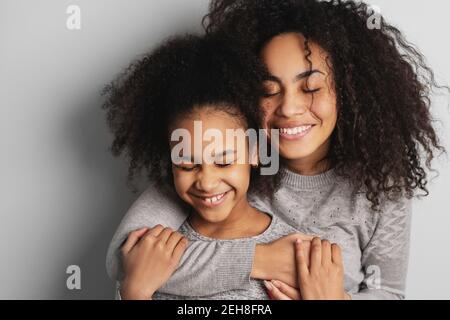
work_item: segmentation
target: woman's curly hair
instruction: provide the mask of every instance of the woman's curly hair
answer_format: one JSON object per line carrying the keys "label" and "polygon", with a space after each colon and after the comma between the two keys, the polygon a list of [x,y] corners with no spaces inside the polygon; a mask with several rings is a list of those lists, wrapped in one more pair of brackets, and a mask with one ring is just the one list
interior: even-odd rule
{"label": "woman's curly hair", "polygon": [[364,3],[336,0],[327,1],[311,0],[212,0],[209,13],[202,21],[208,34],[222,34],[237,46],[245,47],[255,55],[260,55],[261,49],[272,37],[285,32],[300,32],[305,38],[306,56],[311,66],[308,42],[313,41],[322,47],[329,55],[328,63],[334,76],[334,84],[337,95],[338,116],[337,125],[331,137],[331,147],[329,155],[338,174],[350,180],[358,190],[364,190],[374,210],[378,208],[382,197],[397,198],[402,195],[412,197],[419,188],[427,196],[427,177],[426,168],[430,169],[430,163],[437,151],[444,152],[433,127],[430,111],[430,98],[434,88],[445,88],[436,83],[433,72],[427,65],[424,57],[414,46],[407,42],[400,31],[380,17],[380,28],[368,29],[368,21],[373,18],[374,11]]}
{"label": "woman's curly hair", "polygon": [[136,192],[133,180],[143,168],[147,171],[149,179],[158,182],[173,182],[170,173],[171,164],[169,138],[170,140],[169,126],[177,117],[190,114],[196,107],[211,106],[243,119],[247,128],[258,128],[260,121],[260,113],[258,109],[258,100],[261,94],[261,65],[258,60],[235,47],[228,46],[217,36],[184,35],[169,39],[157,48],[132,64],[111,83],[104,88],[103,93],[106,98],[102,107],[107,113],[107,122],[113,134],[111,152],[115,157],[125,153],[129,161],[127,184]]}

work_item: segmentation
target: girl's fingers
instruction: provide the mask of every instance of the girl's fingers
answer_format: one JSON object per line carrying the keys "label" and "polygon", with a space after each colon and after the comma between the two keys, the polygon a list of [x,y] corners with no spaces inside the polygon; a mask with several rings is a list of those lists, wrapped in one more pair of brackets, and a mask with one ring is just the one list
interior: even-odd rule
{"label": "girl's fingers", "polygon": [[152,228],[148,231],[148,235],[151,235],[155,237],[158,237],[160,234],[164,229],[165,228],[161,225],[156,225],[156,226]]}
{"label": "girl's fingers", "polygon": [[322,254],[322,243],[320,237],[316,237],[312,240],[311,244],[310,255],[310,262],[311,270],[312,270],[321,266]]}
{"label": "girl's fingers", "polygon": [[167,241],[167,247],[172,253],[178,243],[183,237],[184,236],[180,233],[178,232],[173,232],[170,236],[168,240]]}
{"label": "girl's fingers", "polygon": [[148,230],[148,228],[142,228],[132,232],[128,235],[127,239],[123,245],[122,246],[121,250],[123,254],[128,254],[135,245],[139,240]]}
{"label": "girl's fingers", "polygon": [[291,298],[283,293],[270,282],[265,280],[264,279],[264,284],[269,292],[269,294],[273,300],[292,300]]}
{"label": "girl's fingers", "polygon": [[299,292],[299,290],[288,285],[281,281],[276,280],[272,280],[271,283],[283,294],[287,296],[291,299],[296,300],[301,300],[300,290]]}
{"label": "girl's fingers", "polygon": [[322,240],[322,249],[321,247],[322,253],[322,265],[327,266],[325,265],[330,265],[332,262],[331,243],[327,240]]}
{"label": "girl's fingers", "polygon": [[333,243],[331,246],[331,248],[332,260],[334,264],[342,265],[343,264],[341,250],[338,244]]}
{"label": "girl's fingers", "polygon": [[296,243],[295,244],[295,252],[297,269],[299,280],[304,276],[308,275],[309,271],[306,260],[302,242],[301,240],[297,239]]}
{"label": "girl's fingers", "polygon": [[166,243],[174,231],[170,228],[164,228],[164,230],[159,234],[158,238],[164,243]]}
{"label": "girl's fingers", "polygon": [[182,237],[178,242],[176,245],[174,250],[173,251],[172,257],[174,258],[177,263],[179,262],[183,254],[186,249],[188,244],[188,240],[184,237]]}

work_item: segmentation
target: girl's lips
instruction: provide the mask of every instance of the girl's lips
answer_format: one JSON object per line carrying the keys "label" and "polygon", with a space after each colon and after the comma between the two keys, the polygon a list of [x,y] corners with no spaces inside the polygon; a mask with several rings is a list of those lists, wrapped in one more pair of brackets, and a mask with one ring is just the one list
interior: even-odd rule
{"label": "girl's lips", "polygon": [[198,199],[199,199],[202,205],[209,208],[213,208],[221,205],[226,199],[230,191],[228,191],[221,194],[216,194],[215,196],[211,197],[204,197],[196,195],[193,195]]}
{"label": "girl's lips", "polygon": [[281,139],[293,141],[291,140],[297,140],[302,138],[312,131],[311,130],[316,126],[314,125],[309,125],[306,129],[300,132],[293,132],[291,131],[290,133],[286,132],[286,130],[279,129],[279,135]]}

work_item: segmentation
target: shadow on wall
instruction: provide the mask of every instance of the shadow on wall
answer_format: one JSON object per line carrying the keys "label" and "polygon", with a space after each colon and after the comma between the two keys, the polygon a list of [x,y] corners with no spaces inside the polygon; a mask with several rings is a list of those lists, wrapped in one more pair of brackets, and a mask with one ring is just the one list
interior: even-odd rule
{"label": "shadow on wall", "polygon": [[[102,100],[99,93],[94,93],[80,105],[73,106],[74,113],[64,129],[67,135],[65,139],[78,159],[74,162],[79,164],[79,170],[87,181],[86,186],[88,190],[85,203],[81,203],[78,210],[80,227],[76,239],[67,239],[68,250],[62,250],[57,254],[63,254],[59,277],[55,285],[49,288],[48,294],[56,299],[115,299],[114,283],[107,275],[105,266],[106,254],[109,243],[122,218],[133,202],[143,190],[145,184],[142,178],[136,180],[135,184],[139,192],[135,194],[126,186],[127,167],[124,158],[114,158],[108,149],[113,139],[107,128],[105,113],[101,108]],[[69,290],[66,285],[67,278],[71,276],[65,272],[68,265],[78,265],[81,270],[81,290]]]}

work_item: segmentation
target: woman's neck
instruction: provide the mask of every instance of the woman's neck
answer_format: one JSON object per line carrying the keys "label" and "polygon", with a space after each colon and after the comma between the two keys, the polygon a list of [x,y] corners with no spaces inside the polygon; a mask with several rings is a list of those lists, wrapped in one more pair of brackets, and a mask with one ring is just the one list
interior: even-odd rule
{"label": "woman's neck", "polygon": [[232,211],[226,219],[220,222],[210,222],[205,220],[198,214],[194,212],[189,218],[189,222],[194,230],[204,236],[217,239],[234,239],[252,237],[261,234],[267,229],[270,224],[271,220],[270,216],[259,211],[248,204],[246,197],[236,204]]}
{"label": "woman's neck", "polygon": [[327,142],[312,154],[306,157],[300,159],[288,160],[284,160],[284,165],[291,171],[298,174],[306,176],[313,176],[318,175],[327,171],[332,167],[331,162],[327,157],[329,150],[329,143]]}

